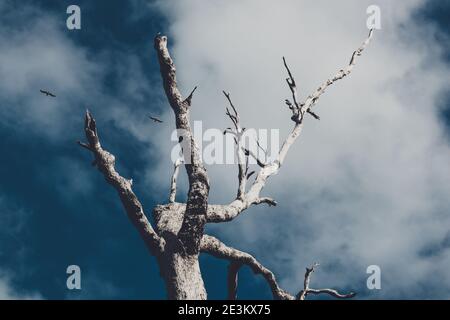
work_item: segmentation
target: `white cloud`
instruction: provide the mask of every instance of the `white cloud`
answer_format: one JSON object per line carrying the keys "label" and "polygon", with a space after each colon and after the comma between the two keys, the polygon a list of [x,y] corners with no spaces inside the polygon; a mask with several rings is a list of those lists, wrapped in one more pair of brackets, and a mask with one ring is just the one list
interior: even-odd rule
{"label": "white cloud", "polygon": [[[21,261],[21,257],[26,251],[26,249],[21,241],[20,235],[23,231],[26,224],[26,221],[30,214],[28,211],[18,206],[11,203],[4,196],[0,195],[0,220],[2,223],[0,226],[0,258],[5,261],[14,259]],[[25,267],[21,265],[17,265],[15,271],[4,270],[0,264],[0,300],[25,299],[42,299],[41,295],[37,292],[19,291],[13,284],[11,280]],[[14,257],[5,254],[5,245],[14,245],[16,253]]]}
{"label": "white cloud", "polygon": [[[256,208],[244,214],[238,221],[212,228],[235,246],[250,250],[276,271],[287,289],[294,291],[301,285],[304,267],[316,260],[322,262],[323,268],[313,276],[315,285],[357,287],[363,297],[405,297],[448,298],[450,291],[450,278],[447,274],[449,258],[448,242],[450,173],[448,165],[450,154],[438,116],[436,103],[444,89],[448,87],[448,67],[439,58],[440,46],[431,35],[435,30],[412,19],[413,13],[424,1],[381,1],[384,28],[375,34],[373,42],[358,62],[352,75],[329,89],[319,102],[316,111],[323,119],[319,122],[309,118],[303,135],[292,149],[280,174],[272,179],[264,193],[275,197],[282,204],[276,209]],[[204,120],[204,127],[224,128],[229,125],[224,114],[226,102],[221,93],[222,88],[230,91],[247,127],[280,128],[284,137],[292,125],[283,100],[289,97],[281,57],[286,56],[297,81],[302,98],[348,62],[352,51],[358,47],[367,34],[365,24],[368,1],[349,0],[336,2],[326,1],[217,1],[161,2],[160,6],[171,24],[169,39],[183,90],[186,94],[195,85],[199,85],[192,109],[192,120]],[[229,166],[216,166],[208,168],[212,185],[211,198],[218,202],[229,201],[235,195],[237,169]],[[366,266],[380,264],[383,274],[382,292],[370,292],[365,289]],[[158,139],[161,154],[170,154],[166,139]],[[155,179],[160,179],[161,171],[159,167],[154,173]]]}
{"label": "white cloud", "polygon": [[[99,79],[102,73],[101,67],[89,60],[86,51],[76,46],[68,38],[68,30],[61,29],[56,18],[30,5],[23,5],[20,10],[14,9],[15,5],[8,1],[0,8],[3,18],[0,24],[0,58],[2,62],[0,69],[0,76],[3,80],[0,85],[0,97],[2,101],[0,111],[2,124],[15,128],[17,132],[26,131],[36,133],[55,139],[72,128],[75,117],[80,117],[86,106],[87,97],[92,98]],[[46,97],[39,92],[40,88],[56,93],[57,98]]]}
{"label": "white cloud", "polygon": [[31,300],[42,299],[42,297],[38,294],[25,294],[17,292],[13,287],[8,279],[0,276],[0,300]]}

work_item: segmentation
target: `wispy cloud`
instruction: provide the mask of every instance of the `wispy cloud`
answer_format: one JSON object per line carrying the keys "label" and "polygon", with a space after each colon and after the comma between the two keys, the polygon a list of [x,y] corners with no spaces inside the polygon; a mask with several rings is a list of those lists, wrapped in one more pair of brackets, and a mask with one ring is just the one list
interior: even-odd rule
{"label": "wispy cloud", "polygon": [[42,298],[39,294],[35,293],[26,293],[18,292],[11,284],[8,278],[4,277],[0,274],[0,300],[33,300],[42,299]]}
{"label": "wispy cloud", "polygon": [[[4,196],[0,194],[0,221],[2,221],[0,228],[0,257],[2,261],[14,261],[18,264],[16,270],[5,270],[1,264],[0,267],[0,300],[21,299],[42,299],[41,295],[36,290],[28,291],[19,289],[19,287],[14,285],[14,278],[20,276],[20,274],[24,268],[19,264],[23,261],[23,257],[27,251],[21,237],[30,215],[30,212],[10,201]],[[15,254],[13,256],[9,254],[5,253],[7,246],[14,246],[14,250]]]}
{"label": "wispy cloud", "polygon": [[[76,46],[68,38],[54,17],[32,6],[25,5],[19,10],[14,9],[15,5],[8,1],[0,8],[2,16],[0,36],[0,58],[2,62],[0,69],[0,75],[3,79],[0,87],[1,109],[0,107],[2,125],[13,127],[17,132],[30,131],[56,140],[64,130],[70,130],[74,122],[74,117],[78,117],[87,96],[91,94],[96,80],[101,74],[101,66],[90,61],[85,50]],[[39,89],[45,89],[56,93],[57,98],[53,99],[40,94]]]}

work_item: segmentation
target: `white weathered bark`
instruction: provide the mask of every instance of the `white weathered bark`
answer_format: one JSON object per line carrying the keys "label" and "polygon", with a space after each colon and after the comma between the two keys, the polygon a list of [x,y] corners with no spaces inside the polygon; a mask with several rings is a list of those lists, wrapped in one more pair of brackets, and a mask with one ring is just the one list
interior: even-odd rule
{"label": "white weathered bark", "polygon": [[183,159],[179,159],[175,162],[174,167],[174,171],[171,180],[170,192],[169,197],[169,203],[173,203],[175,202],[177,186],[177,180],[180,169],[180,167],[184,160]]}
{"label": "white weathered bark", "polygon": [[[132,190],[132,180],[123,178],[115,169],[115,156],[102,148],[93,116],[87,111],[85,121],[85,132],[88,143],[78,143],[94,155],[94,164],[103,175],[106,181],[116,189],[127,215],[138,231],[152,255],[157,259],[161,275],[165,282],[169,299],[206,299],[207,296],[199,264],[199,253],[205,253],[229,261],[228,278],[228,299],[237,298],[238,276],[239,269],[245,265],[251,268],[255,274],[262,275],[271,288],[274,299],[291,300],[296,299],[303,300],[310,294],[328,294],[338,298],[351,298],[355,293],[341,294],[332,289],[313,289],[309,287],[311,275],[316,265],[306,271],[303,289],[295,296],[285,291],[279,286],[274,274],[249,254],[227,246],[214,237],[204,234],[205,224],[231,221],[250,206],[264,203],[273,206],[277,205],[273,199],[260,195],[268,179],[278,173],[290,148],[302,132],[305,116],[306,112],[317,119],[321,119],[311,110],[327,87],[350,74],[356,61],[371,40],[373,33],[372,29],[368,38],[352,55],[349,65],[323,84],[302,103],[299,102],[296,83],[284,58],[284,65],[288,73],[287,83],[292,94],[293,102],[285,101],[292,113],[294,127],[283,144],[275,160],[269,164],[260,160],[249,150],[245,149],[240,140],[244,131],[241,125],[239,115],[228,93],[224,92],[232,110],[227,109],[227,113],[233,124],[233,129],[229,128],[224,132],[234,134],[238,160],[238,191],[235,200],[226,205],[208,205],[208,199],[210,186],[208,176],[190,126],[190,109],[196,86],[185,100],[177,87],[175,66],[167,48],[167,38],[163,36],[156,36],[154,43],[160,66],[164,89],[175,118],[175,125],[179,132],[179,141],[183,149],[184,159],[177,161],[174,166],[168,204],[156,206],[153,210],[155,229],[150,224],[138,199]],[[189,186],[187,203],[175,203],[178,173],[183,162],[188,176]],[[260,167],[255,180],[247,190],[248,179],[254,172],[249,172],[248,157],[254,157]]]}
{"label": "white weathered bark", "polygon": [[115,169],[115,156],[102,148],[98,134],[95,120],[88,110],[85,117],[85,133],[88,143],[77,142],[82,146],[93,153],[94,159],[93,163],[103,175],[106,181],[115,188],[118,193],[120,199],[129,218],[140,234],[152,254],[158,257],[164,250],[165,242],[164,238],[160,237],[153,229],[144,212],[143,207],[132,190],[132,180],[123,178]]}

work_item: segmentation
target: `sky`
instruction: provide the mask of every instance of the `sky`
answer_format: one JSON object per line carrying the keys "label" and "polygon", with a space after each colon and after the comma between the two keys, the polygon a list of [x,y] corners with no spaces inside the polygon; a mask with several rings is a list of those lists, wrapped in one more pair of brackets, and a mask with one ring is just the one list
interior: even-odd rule
{"label": "sky", "polygon": [[[366,7],[376,3],[382,8],[382,28],[357,63],[352,75],[327,90],[315,109],[322,120],[307,119],[304,132],[291,150],[280,173],[269,181],[263,193],[278,200],[277,208],[254,207],[231,223],[208,226],[207,231],[233,246],[251,253],[274,272],[284,288],[294,293],[300,289],[305,267],[317,261],[321,264],[312,281],[312,286],[356,291],[360,299],[448,299],[450,295],[450,234],[449,225],[450,159],[449,26],[450,4],[441,0],[381,1],[237,1],[76,1],[81,9],[81,30],[66,29],[66,8],[75,2],[62,0],[26,1],[0,1],[0,144],[1,148],[0,185],[0,299],[163,299],[167,296],[156,264],[125,215],[116,194],[91,164],[91,156],[74,142],[83,138],[83,116],[86,109],[92,111],[97,121],[103,145],[116,156],[119,173],[134,180],[134,189],[149,216],[154,205],[167,202],[171,169],[173,117],[163,92],[152,38],[159,32],[166,34],[176,63],[181,90],[186,95],[197,85],[192,107],[192,120],[201,121],[204,129],[229,127],[224,111],[227,103],[220,91],[229,90],[246,127],[280,130],[281,139],[293,125],[283,101],[289,97],[281,57],[285,55],[299,86],[300,97],[305,97],[348,62],[351,54],[367,36]],[[207,165],[212,187],[210,199],[214,203],[230,203],[237,190],[237,168],[233,165]],[[203,255],[201,265],[209,298],[226,298],[226,263]],[[245,299],[271,299],[267,284],[245,267],[239,275],[239,297]],[[82,290],[66,289],[66,267],[75,264],[81,266]],[[369,290],[366,286],[368,265],[381,266],[382,290]],[[178,200],[185,200],[186,178],[182,170]],[[164,120],[163,126],[151,123],[147,117],[150,113]],[[43,87],[56,93],[54,100],[38,93]]]}

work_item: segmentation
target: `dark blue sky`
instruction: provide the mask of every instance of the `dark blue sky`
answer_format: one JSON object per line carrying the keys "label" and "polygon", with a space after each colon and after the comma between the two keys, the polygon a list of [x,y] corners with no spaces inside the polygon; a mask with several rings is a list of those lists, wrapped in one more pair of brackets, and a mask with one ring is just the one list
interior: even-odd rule
{"label": "dark blue sky", "polygon": [[[116,194],[95,169],[90,167],[91,156],[76,145],[75,141],[83,137],[82,125],[84,105],[73,105],[73,115],[65,125],[69,130],[63,130],[58,139],[49,139],[44,135],[35,133],[38,129],[24,127],[13,120],[0,122],[0,138],[1,160],[0,173],[1,217],[0,236],[0,270],[7,274],[11,285],[16,292],[26,294],[37,292],[45,299],[87,298],[104,299],[165,299],[164,289],[154,258],[150,256],[122,209]],[[85,48],[91,62],[106,57],[111,64],[120,64],[123,56],[131,53],[138,58],[145,81],[154,88],[144,93],[144,99],[133,101],[133,112],[144,116],[148,113],[159,114],[162,103],[152,103],[163,100],[157,63],[152,47],[153,36],[158,32],[166,32],[168,23],[156,8],[148,7],[142,8],[142,15],[130,19],[130,13],[133,9],[131,2],[115,0],[76,1],[82,9],[82,31],[70,31],[66,30],[66,8],[74,1],[56,0],[14,2],[13,10],[21,11],[21,6],[33,5],[50,14],[59,17],[57,27],[77,46]],[[143,171],[148,164],[139,154],[139,150],[149,145],[134,139],[127,131],[98,117],[100,132],[109,150],[115,154],[122,174],[134,176]],[[450,2],[437,0],[431,2],[417,14],[422,23],[435,23],[442,32],[439,36],[447,46],[446,59],[450,62],[449,37]],[[207,257],[202,257],[202,266],[209,298],[217,299],[225,297],[226,263]],[[88,168],[88,178],[92,181],[91,192],[64,193],[64,188],[72,183],[59,173],[72,168],[64,166],[68,158],[71,162]],[[239,298],[271,298],[270,290],[260,277],[254,277],[247,268],[240,273]],[[105,93],[111,96],[119,94],[123,79],[116,69],[107,70],[99,80]],[[71,264],[80,265],[82,272],[82,290],[69,292],[66,288],[66,267]],[[6,10],[6,17],[0,17],[14,29],[21,29],[26,22],[7,18],[17,14]],[[148,215],[154,205],[166,200],[155,194],[154,198],[141,198]],[[147,195],[144,184],[138,182],[134,191],[139,195]],[[443,99],[443,113],[450,122],[450,109],[446,108],[448,102]],[[96,111],[96,101],[89,102],[89,97],[85,97],[90,108]],[[5,107],[9,100],[0,101],[0,108]]]}
{"label": "dark blue sky", "polygon": [[[431,23],[437,26],[441,32],[435,35],[437,39],[442,45],[444,48],[444,52],[443,54],[446,61],[450,63],[450,21],[449,17],[450,9],[450,2],[446,1],[430,1],[428,6],[424,7],[422,11],[418,12],[418,17],[428,23]],[[443,121],[447,128],[449,128],[450,118],[450,108],[447,101],[450,101],[450,92],[446,98],[442,100],[442,117]],[[450,135],[450,129],[448,129],[449,137]]]}

